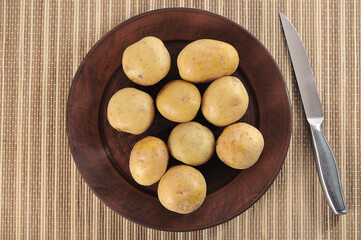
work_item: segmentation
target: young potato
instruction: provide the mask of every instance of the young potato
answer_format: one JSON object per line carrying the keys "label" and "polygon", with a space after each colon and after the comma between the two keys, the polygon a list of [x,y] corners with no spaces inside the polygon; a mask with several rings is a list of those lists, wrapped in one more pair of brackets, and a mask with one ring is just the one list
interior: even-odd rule
{"label": "young potato", "polygon": [[110,100],[108,104],[107,113],[107,117],[110,125],[117,130],[133,134],[140,134],[144,132],[148,129],[152,122],[155,114],[154,104],[153,100],[150,95],[144,92],[134,88],[123,88],[114,94]]}
{"label": "young potato", "polygon": [[196,86],[188,82],[180,80],[176,80],[167,84],[162,88],[158,94],[156,101],[156,105],[159,111],[163,116],[169,120],[176,122],[187,122],[192,120],[196,115],[200,107],[201,103],[201,95],[199,91]]}
{"label": "young potato", "polygon": [[263,150],[264,146],[264,140],[262,135],[260,131],[254,127],[248,124],[244,123],[236,123],[225,128],[220,136],[217,141],[216,150],[218,156],[222,162],[231,167],[237,169],[245,169],[250,167],[256,163],[260,156]]}
{"label": "young potato", "polygon": [[127,47],[123,53],[122,62],[123,69],[128,78],[134,82],[140,85],[147,86],[155,84],[165,77],[168,73],[170,69],[171,64],[171,60],[170,55],[167,49],[161,40],[155,37],[150,36],[144,38],[137,42]]}
{"label": "young potato", "polygon": [[168,140],[168,144],[169,150],[172,156],[178,160],[184,163],[189,165],[196,166],[206,163],[212,156],[214,152],[215,148],[215,139],[213,133],[206,127],[196,122],[188,122],[177,125],[171,132]]}
{"label": "young potato", "polygon": [[249,98],[246,90],[242,83],[238,78],[231,76],[228,76],[217,79],[206,89],[202,98],[202,104],[201,109],[204,116],[209,122],[216,126],[222,127],[228,125],[237,121],[244,115],[248,107],[249,102]]}
{"label": "young potato", "polygon": [[148,136],[137,142],[134,146],[131,152],[129,162],[129,166],[131,174],[134,179],[137,183],[141,185],[148,186],[153,184],[160,180],[166,171],[168,163],[169,155],[167,145],[160,139],[152,136]]}
{"label": "young potato", "polygon": [[171,168],[167,171],[161,179],[158,186],[158,196],[159,200],[164,207],[171,211],[176,212],[182,214],[187,214],[192,212],[199,208],[203,202],[206,196],[207,187],[206,182],[201,172],[194,168],[189,166],[183,165],[179,165]]}
{"label": "young potato", "polygon": [[182,79],[195,83],[202,83],[209,82],[220,77],[232,74],[237,68],[239,63],[239,58],[237,50],[230,44],[220,41],[209,39],[201,39],[188,44],[180,53],[177,59],[177,63],[180,75]]}

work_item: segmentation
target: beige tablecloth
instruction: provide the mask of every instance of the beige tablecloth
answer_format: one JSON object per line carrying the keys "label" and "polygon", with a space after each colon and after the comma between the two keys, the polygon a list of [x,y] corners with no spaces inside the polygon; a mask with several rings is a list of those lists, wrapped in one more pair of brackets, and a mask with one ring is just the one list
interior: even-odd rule
{"label": "beige tablecloth", "polygon": [[[121,239],[361,239],[361,198],[360,123],[361,5],[360,1],[348,1],[344,0],[324,1],[303,0],[295,1],[225,1],[160,0],[146,1],[72,1],[0,0],[0,95],[1,99],[0,170],[0,239],[76,239],[80,238]],[[149,229],[126,220],[105,206],[92,192],[80,176],[70,154],[65,128],[65,117],[67,97],[74,73],[91,46],[110,29],[130,17],[149,10],[167,7],[188,7],[204,9],[227,17],[245,27],[261,41],[275,58],[286,80],[292,103],[293,129],[289,152],[279,176],[265,195],[250,209],[238,217],[221,225],[201,231],[181,233],[165,232]],[[324,129],[337,159],[349,209],[348,216],[335,217],[327,205],[317,178],[309,134],[292,70],[278,15],[280,11],[289,17],[297,28],[309,53],[325,113]]]}

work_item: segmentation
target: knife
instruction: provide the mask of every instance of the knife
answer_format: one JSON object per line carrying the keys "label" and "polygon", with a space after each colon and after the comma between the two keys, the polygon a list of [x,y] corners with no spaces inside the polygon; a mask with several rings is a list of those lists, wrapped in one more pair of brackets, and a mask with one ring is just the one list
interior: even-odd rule
{"label": "knife", "polygon": [[301,39],[292,23],[287,18],[284,14],[280,13],[280,17],[289,52],[303,104],[304,111],[311,130],[311,136],[314,149],[316,166],[320,182],[324,193],[328,203],[333,212],[337,215],[347,214],[347,209],[344,197],[336,160],[332,150],[323,132],[321,127],[324,117],[324,115],[311,66],[305,49]]}

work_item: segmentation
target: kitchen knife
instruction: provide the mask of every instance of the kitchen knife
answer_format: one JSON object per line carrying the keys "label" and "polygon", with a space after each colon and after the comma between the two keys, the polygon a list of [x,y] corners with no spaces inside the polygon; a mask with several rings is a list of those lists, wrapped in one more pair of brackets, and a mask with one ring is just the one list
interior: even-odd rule
{"label": "kitchen knife", "polygon": [[280,17],[289,51],[293,67],[298,85],[307,121],[308,121],[311,131],[312,142],[313,144],[318,175],[320,182],[328,203],[334,213],[337,215],[347,214],[347,209],[344,197],[336,160],[332,150],[322,130],[321,125],[324,119],[324,115],[319,95],[318,94],[315,81],[309,60],[305,49],[301,39],[293,25],[287,18],[287,17],[280,12]]}

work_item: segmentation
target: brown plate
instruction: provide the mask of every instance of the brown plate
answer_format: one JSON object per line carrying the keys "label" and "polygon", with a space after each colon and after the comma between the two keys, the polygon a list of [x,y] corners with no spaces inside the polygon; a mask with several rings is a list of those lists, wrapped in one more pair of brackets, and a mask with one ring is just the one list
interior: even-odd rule
{"label": "brown plate", "polygon": [[[126,218],[145,226],[163,230],[180,231],[197,230],[217,225],[235,217],[255,203],[268,189],[276,177],[284,161],[288,148],[291,130],[290,102],[284,80],[273,58],[258,40],[242,27],[226,18],[205,11],[184,9],[165,9],[148,12],[125,21],[113,29],[94,45],[81,64],[74,78],[69,95],[67,109],[67,130],[70,148],[75,162],[81,174],[95,194],[107,205]],[[202,206],[192,214],[182,215],[166,210],[157,199],[157,183],[149,187],[140,186],[131,177],[128,164],[128,159],[133,145],[139,140],[149,135],[156,136],[166,141],[170,132],[176,123],[168,121],[157,112],[153,124],[144,134],[138,135],[117,132],[108,123],[106,117],[106,107],[111,96],[119,89],[131,86],[147,92],[155,99],[158,92],[167,82],[180,78],[177,70],[176,59],[178,54],[184,46],[190,42],[202,38],[216,39],[230,43],[237,49],[240,58],[239,67],[233,75],[241,79],[250,95],[250,103],[246,114],[240,121],[249,123],[255,126],[262,132],[265,142],[264,150],[258,162],[249,169],[241,171],[233,169],[223,164],[215,154],[209,162],[197,168],[204,174],[207,184],[207,196]],[[163,40],[172,57],[172,67],[167,77],[154,86],[144,87],[136,85],[127,78],[122,69],[121,62],[123,52],[127,46],[150,34]],[[199,112],[195,120],[209,127],[217,138],[223,129],[210,125]],[[197,85],[202,94],[209,84]],[[181,163],[172,158],[170,158],[170,166]]]}

